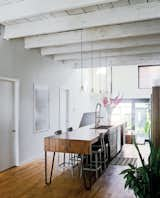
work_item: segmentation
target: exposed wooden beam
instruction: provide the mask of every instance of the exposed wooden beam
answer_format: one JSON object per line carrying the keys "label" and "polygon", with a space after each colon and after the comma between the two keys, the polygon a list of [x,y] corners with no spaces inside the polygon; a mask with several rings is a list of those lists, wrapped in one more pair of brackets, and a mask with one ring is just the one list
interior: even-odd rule
{"label": "exposed wooden beam", "polygon": [[[101,58],[101,66],[104,67],[111,65],[112,66],[116,66],[127,65],[125,66],[132,65],[153,65],[160,64],[160,57],[159,53],[156,53],[152,54],[146,54],[134,55],[126,56],[108,57],[107,58],[105,57]],[[84,67],[88,68],[92,67],[91,62],[90,60],[84,60],[83,65]],[[94,64],[93,67],[98,67],[100,66],[99,63],[100,62],[98,58],[95,58],[93,64]],[[80,68],[81,66],[81,65],[80,61],[76,60],[78,61],[74,61],[74,63],[77,68]],[[69,60],[70,61],[64,61],[64,63],[70,64],[69,63],[73,64],[73,61]]]}
{"label": "exposed wooden beam", "polygon": [[[83,32],[83,39],[85,42],[96,41],[112,39],[122,38],[129,37],[142,36],[146,35],[159,34],[160,32],[160,20],[150,20],[152,21],[139,22],[117,25],[108,26],[96,28],[86,29]],[[50,46],[54,46],[65,45],[69,44],[80,43],[81,39],[81,31],[77,30],[78,31],[74,31],[59,33],[46,35],[42,35],[30,37],[25,38],[25,48],[36,48]]]}
{"label": "exposed wooden beam", "polygon": [[74,16],[70,16],[55,18],[50,18],[39,21],[22,23],[20,24],[15,24],[6,26],[5,30],[5,34],[4,36],[6,39],[23,37],[42,34],[54,33],[58,32],[74,30],[78,29],[96,27],[100,26],[118,24],[132,22],[147,20],[155,19],[159,19],[160,17],[160,2],[150,2],[152,3],[147,3],[139,4],[128,6],[114,8],[98,11]]}
{"label": "exposed wooden beam", "polygon": [[16,20],[18,19],[30,17],[42,14],[57,12],[58,12],[66,10],[75,9],[100,4],[114,2],[119,1],[117,0],[81,0],[79,1],[71,0],[29,0],[23,0],[25,1],[17,2],[0,7],[0,23],[4,23],[10,21]]}
{"label": "exposed wooden beam", "polygon": [[[131,55],[142,54],[159,53],[160,51],[160,46],[147,46],[143,47],[127,48],[122,49],[106,50],[105,50],[97,52],[98,51],[93,52],[92,55],[95,58],[102,57],[119,56]],[[71,53],[69,54],[62,54],[54,55],[54,60],[74,60],[81,59],[81,53]],[[88,52],[83,54],[83,59],[91,59],[91,53]]]}
{"label": "exposed wooden beam", "polygon": [[[86,43],[83,44],[83,52],[93,51],[100,50],[115,49],[133,47],[147,46],[154,45],[160,45],[160,35],[156,35],[154,36],[150,36],[136,37],[121,39],[110,40],[94,42]],[[74,45],[69,45],[54,47],[50,47],[42,48],[41,51],[41,55],[43,56],[47,55],[62,54],[80,52],[81,50],[81,45],[79,44],[72,44]]]}

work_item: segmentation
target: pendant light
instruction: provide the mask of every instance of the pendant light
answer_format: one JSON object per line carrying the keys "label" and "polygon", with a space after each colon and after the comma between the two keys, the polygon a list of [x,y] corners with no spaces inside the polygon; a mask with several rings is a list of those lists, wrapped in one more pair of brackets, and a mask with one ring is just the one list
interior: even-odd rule
{"label": "pendant light", "polygon": [[93,43],[91,43],[91,93],[94,93],[94,73],[93,60]]}
{"label": "pendant light", "polygon": [[83,30],[81,30],[81,88],[80,86],[81,91],[84,91],[83,78]]}
{"label": "pendant light", "polygon": [[105,86],[105,92],[107,96],[109,95],[108,86],[108,69],[107,58],[106,56],[105,60],[106,74],[106,78],[105,76],[106,81]]}
{"label": "pendant light", "polygon": [[100,68],[99,73],[99,94],[102,94],[101,83],[101,52],[99,50],[99,70]]}
{"label": "pendant light", "polygon": [[112,80],[113,82],[112,75],[112,66],[110,64],[110,79],[111,77],[110,84],[110,94],[112,97],[112,90],[113,92],[112,88],[113,90],[113,86],[112,82],[113,84]]}

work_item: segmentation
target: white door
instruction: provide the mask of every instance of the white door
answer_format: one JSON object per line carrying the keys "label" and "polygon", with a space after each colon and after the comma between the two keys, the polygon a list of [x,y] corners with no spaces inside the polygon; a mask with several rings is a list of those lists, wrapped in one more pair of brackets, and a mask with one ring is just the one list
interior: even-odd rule
{"label": "white door", "polygon": [[62,131],[66,131],[66,130],[69,126],[69,112],[70,108],[69,101],[69,97],[70,93],[68,89],[60,89],[60,128]]}
{"label": "white door", "polygon": [[15,138],[14,123],[14,87],[13,83],[8,81],[4,81],[0,80],[0,171],[2,171],[14,166],[15,164],[15,143],[14,145]]}

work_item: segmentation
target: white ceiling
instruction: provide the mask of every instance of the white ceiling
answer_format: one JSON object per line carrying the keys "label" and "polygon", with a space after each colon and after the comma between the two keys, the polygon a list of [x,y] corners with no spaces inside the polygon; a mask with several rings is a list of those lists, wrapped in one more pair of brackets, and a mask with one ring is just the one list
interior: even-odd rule
{"label": "white ceiling", "polygon": [[83,29],[83,50],[85,53],[85,59],[89,59],[89,53],[93,52],[96,58],[99,52],[105,57],[113,57],[117,59],[121,56],[125,56],[125,57],[137,54],[138,59],[142,55],[147,54],[151,55],[160,52],[160,15],[158,11],[160,7],[160,0],[88,0],[79,2],[71,0],[4,0],[0,0],[0,23],[5,26],[5,31],[4,38],[9,39],[20,38],[24,38],[26,48],[40,48],[42,56],[51,56],[56,60],[60,61],[69,60],[79,60],[81,36],[81,29]]}

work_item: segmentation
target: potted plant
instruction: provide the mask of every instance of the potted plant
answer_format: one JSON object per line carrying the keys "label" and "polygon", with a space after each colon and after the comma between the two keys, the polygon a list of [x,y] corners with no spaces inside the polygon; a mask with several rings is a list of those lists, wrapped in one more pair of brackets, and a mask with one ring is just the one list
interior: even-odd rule
{"label": "potted plant", "polygon": [[149,142],[150,146],[150,151],[151,149],[150,155],[148,159],[148,163],[146,164],[143,158],[137,145],[136,143],[135,145],[137,150],[141,161],[142,166],[138,167],[131,165],[129,165],[129,168],[120,173],[124,175],[125,183],[125,188],[128,188],[133,190],[136,197],[141,198],[160,198],[160,148],[158,149],[155,148],[151,142]]}

